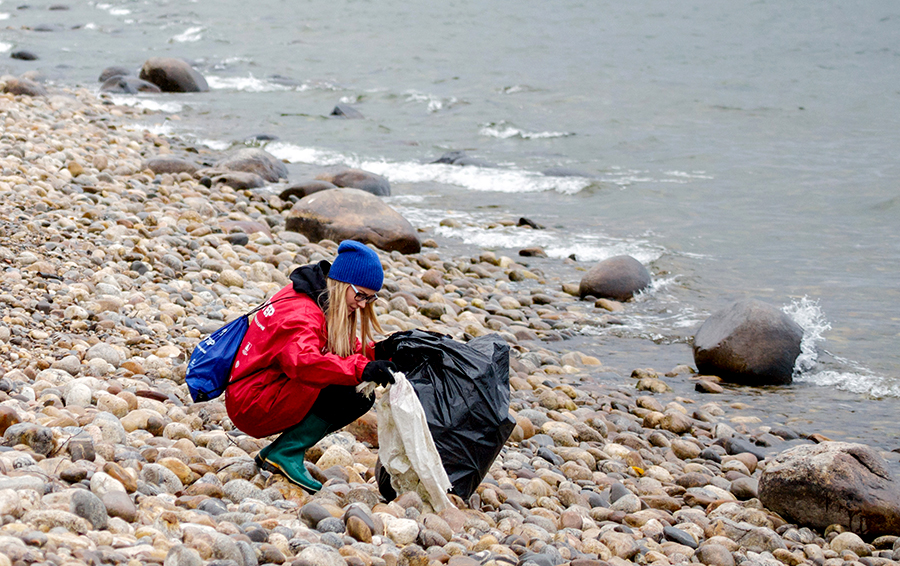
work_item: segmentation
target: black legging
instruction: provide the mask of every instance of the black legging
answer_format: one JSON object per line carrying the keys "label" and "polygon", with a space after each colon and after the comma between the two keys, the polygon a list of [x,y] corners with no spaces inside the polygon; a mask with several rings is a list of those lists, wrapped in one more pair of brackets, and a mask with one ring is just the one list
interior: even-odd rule
{"label": "black legging", "polygon": [[329,432],[334,432],[348,425],[369,411],[374,403],[374,396],[368,397],[356,391],[355,386],[329,385],[321,390],[309,412],[330,424]]}

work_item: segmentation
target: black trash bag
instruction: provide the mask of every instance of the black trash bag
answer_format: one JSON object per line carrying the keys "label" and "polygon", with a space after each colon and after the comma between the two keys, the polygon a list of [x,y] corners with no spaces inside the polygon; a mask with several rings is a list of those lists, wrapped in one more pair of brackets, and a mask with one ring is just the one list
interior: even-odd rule
{"label": "black trash bag", "polygon": [[[412,384],[423,407],[430,431],[452,486],[451,492],[467,500],[484,478],[517,423],[509,414],[509,345],[497,335],[486,335],[463,344],[443,335],[419,330],[395,333],[380,345]],[[379,485],[383,484],[385,478],[379,478]],[[382,490],[388,500],[392,499]]]}

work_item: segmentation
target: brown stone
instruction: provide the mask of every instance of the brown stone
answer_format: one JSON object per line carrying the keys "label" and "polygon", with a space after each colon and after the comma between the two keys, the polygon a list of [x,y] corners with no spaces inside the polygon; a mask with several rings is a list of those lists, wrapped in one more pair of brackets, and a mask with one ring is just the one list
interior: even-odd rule
{"label": "brown stone", "polygon": [[11,407],[3,405],[0,405],[0,435],[4,434],[10,426],[21,422],[21,419],[16,410]]}

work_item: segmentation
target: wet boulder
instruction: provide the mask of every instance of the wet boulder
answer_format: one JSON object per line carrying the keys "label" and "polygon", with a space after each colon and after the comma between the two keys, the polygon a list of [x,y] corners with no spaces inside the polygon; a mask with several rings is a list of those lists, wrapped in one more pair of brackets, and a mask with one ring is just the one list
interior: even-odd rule
{"label": "wet boulder", "polygon": [[179,158],[169,155],[163,155],[150,158],[145,161],[143,165],[143,169],[149,169],[156,174],[176,174],[184,172],[193,174],[198,170],[198,166],[194,163],[188,160]]}
{"label": "wet boulder", "polygon": [[864,445],[839,442],[825,442],[820,444],[796,446],[781,453],[768,464],[759,479],[759,498],[764,505],[784,518],[799,525],[822,530],[833,524],[839,524],[859,535],[869,537],[897,534],[900,530],[900,487],[890,472],[884,459],[873,449]]}
{"label": "wet boulder", "polygon": [[292,207],[286,220],[286,230],[302,233],[313,242],[325,239],[336,241],[351,239],[375,246],[383,250],[405,253],[417,253],[422,249],[415,230],[407,220],[377,197],[360,189],[339,188],[317,192],[300,200]]}
{"label": "wet boulder", "polygon": [[183,60],[175,58],[154,57],[149,59],[143,64],[139,78],[157,85],[164,92],[209,92],[209,87],[204,77]]}
{"label": "wet boulder", "polygon": [[2,92],[20,96],[29,96],[34,97],[47,95],[46,89],[40,84],[34,81],[24,78],[4,77],[5,86]]}
{"label": "wet boulder", "polygon": [[351,106],[346,104],[339,104],[335,106],[330,115],[332,116],[350,119],[362,119],[364,118],[363,114]]}
{"label": "wet boulder", "polygon": [[636,293],[648,287],[652,281],[649,271],[637,260],[630,256],[621,255],[606,259],[590,269],[582,279],[579,286],[579,294],[581,298],[588,296],[624,301],[631,299]]}
{"label": "wet boulder", "polygon": [[21,60],[28,61],[38,60],[39,58],[36,54],[30,51],[24,50],[17,50],[10,53],[10,58],[15,59]]}
{"label": "wet boulder", "polygon": [[339,188],[331,182],[315,179],[293,183],[279,194],[280,199],[286,201],[295,196],[299,199],[319,191],[337,188]]}
{"label": "wet boulder", "polygon": [[786,314],[775,307],[756,300],[742,300],[734,303],[729,307],[714,314],[705,321],[694,337],[693,350],[694,361],[700,374],[716,375],[729,382],[750,385],[779,385],[791,383],[794,365],[801,351],[802,328]]}
{"label": "wet boulder", "polygon": [[131,76],[124,76],[120,75],[111,77],[102,83],[100,91],[117,94],[136,94],[140,92],[149,93],[160,93],[161,89],[156,85],[150,82]]}
{"label": "wet boulder", "polygon": [[353,188],[365,191],[378,196],[390,196],[390,184],[388,180],[382,176],[372,173],[356,169],[348,169],[332,174],[328,174],[320,175],[317,179],[329,182],[338,187],[345,188]]}
{"label": "wet boulder", "polygon": [[271,183],[277,182],[288,177],[287,169],[283,162],[269,153],[259,148],[243,148],[216,163],[215,169],[247,173],[252,173]]}

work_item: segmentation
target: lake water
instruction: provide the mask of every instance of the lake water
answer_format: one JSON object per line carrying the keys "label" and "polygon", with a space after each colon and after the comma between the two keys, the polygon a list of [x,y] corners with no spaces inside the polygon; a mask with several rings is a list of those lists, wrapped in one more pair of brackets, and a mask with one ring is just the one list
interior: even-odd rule
{"label": "lake water", "polygon": [[[159,110],[140,125],[156,132],[180,135],[223,151],[261,133],[278,137],[265,148],[289,162],[292,180],[346,164],[382,174],[393,182],[389,203],[442,244],[442,251],[472,253],[484,247],[513,257],[522,246],[540,245],[552,256],[540,266],[574,282],[582,273],[561,259],[574,254],[582,268],[623,252],[638,258],[654,273],[654,287],[627,308],[624,328],[584,330],[577,347],[621,364],[623,369],[692,363],[689,344],[698,325],[736,299],[756,298],[785,309],[805,328],[805,348],[793,387],[743,393],[778,419],[783,403],[808,414],[810,431],[830,429],[833,437],[866,441],[890,450],[899,443],[889,424],[900,405],[900,283],[900,84],[900,4],[886,0],[825,0],[811,4],[764,1],[736,4],[709,0],[557,3],[450,0],[432,4],[395,1],[149,1],[71,2],[66,10],[49,9],[61,0],[25,2],[1,1],[0,73],[40,71],[49,83],[98,89],[96,80],[104,66],[123,65],[136,69],[150,56],[179,56],[192,62],[212,86],[209,93],[114,98],[117,102]],[[489,221],[523,215],[547,227],[539,231],[485,228]],[[458,166],[430,163],[449,151],[463,151],[489,166]],[[336,103],[351,104],[364,115],[363,121],[327,117]],[[38,61],[12,60],[7,54],[23,48],[39,55]],[[443,218],[456,218],[461,228],[439,227]]]}

